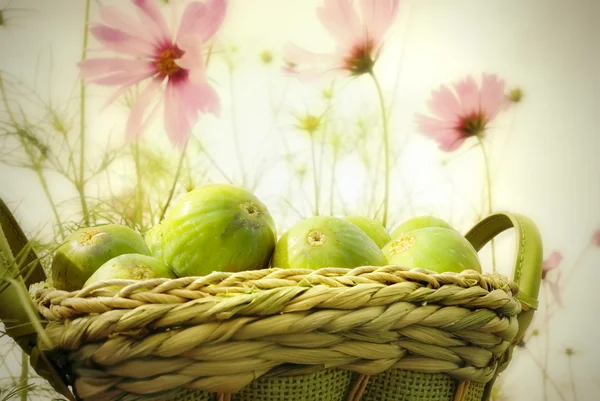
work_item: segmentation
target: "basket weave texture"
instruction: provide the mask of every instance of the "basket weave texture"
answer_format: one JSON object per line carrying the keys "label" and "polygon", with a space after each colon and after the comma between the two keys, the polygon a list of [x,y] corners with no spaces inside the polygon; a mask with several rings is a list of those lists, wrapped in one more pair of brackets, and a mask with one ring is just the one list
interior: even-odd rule
{"label": "basket weave texture", "polygon": [[42,284],[32,286],[31,293],[40,313],[48,322],[45,330],[54,344],[49,351],[65,356],[64,364],[78,397],[86,401],[154,399],[209,400],[211,392],[232,394],[231,400],[345,400],[360,377],[371,376],[362,390],[360,400],[453,400],[458,383],[470,383],[463,400],[481,400],[484,386],[496,376],[509,353],[518,330],[517,316],[523,308],[516,297],[518,286],[501,275],[470,272],[438,274],[427,270],[395,266],[375,267],[367,266],[354,269],[271,269],[234,273],[216,272],[207,276],[142,281],[110,280],[73,292],[59,291]]}

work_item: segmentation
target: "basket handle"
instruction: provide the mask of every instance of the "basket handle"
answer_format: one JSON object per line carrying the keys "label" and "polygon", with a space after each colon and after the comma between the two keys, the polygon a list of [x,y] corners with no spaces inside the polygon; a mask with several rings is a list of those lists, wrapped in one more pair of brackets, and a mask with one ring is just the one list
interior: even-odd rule
{"label": "basket handle", "polygon": [[523,306],[523,312],[518,316],[519,326],[519,331],[515,339],[517,342],[521,340],[533,317],[533,312],[538,306],[538,296],[542,278],[542,259],[543,251],[541,239],[538,229],[531,219],[519,214],[502,212],[493,214],[485,218],[475,225],[465,236],[471,243],[477,251],[499,234],[510,228],[514,228],[516,232],[516,259],[513,274],[513,281],[519,286],[519,291],[516,297],[520,300]]}
{"label": "basket handle", "polygon": [[[31,365],[38,374],[49,382],[55,390],[71,400],[75,399],[52,364],[39,350],[37,346],[37,333],[30,321],[24,306],[18,302],[19,294],[28,294],[27,288],[30,284],[45,280],[45,274],[35,254],[29,249],[23,263],[32,266],[24,278],[16,268],[15,255],[19,255],[28,242],[26,237],[16,220],[4,202],[0,198],[0,322],[4,323],[6,332],[30,357]],[[11,285],[5,282],[5,278],[12,279]]]}
{"label": "basket handle", "polygon": [[[17,302],[19,290],[15,287],[20,287],[21,293],[27,293],[27,283],[18,270],[15,258],[24,249],[27,242],[25,236],[5,203],[0,198],[0,319],[4,324],[8,335],[14,339],[20,347],[29,354],[36,345],[35,329],[29,323],[29,319],[24,307]],[[33,263],[33,271],[26,279],[33,280],[40,279],[45,281],[45,275],[35,256],[30,249],[24,262],[28,264]],[[11,284],[4,279],[11,279],[16,280]]]}
{"label": "basket handle", "polygon": [[[28,241],[23,231],[8,207],[0,197],[0,225],[13,256],[16,257],[24,248]],[[46,280],[46,276],[42,267],[37,258],[35,252],[29,248],[24,263],[32,266],[31,267],[26,277],[23,278],[27,287],[32,284]]]}

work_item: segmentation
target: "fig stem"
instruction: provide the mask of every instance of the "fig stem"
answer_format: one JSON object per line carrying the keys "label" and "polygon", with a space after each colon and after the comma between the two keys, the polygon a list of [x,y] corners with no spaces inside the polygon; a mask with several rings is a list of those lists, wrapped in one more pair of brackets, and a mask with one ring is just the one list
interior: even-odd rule
{"label": "fig stem", "polygon": [[389,193],[390,164],[389,149],[389,139],[388,124],[385,103],[381,86],[372,69],[368,72],[373,81],[376,88],[379,100],[381,112],[383,131],[384,157],[384,169],[385,173],[384,178],[384,193],[383,208],[382,225],[387,228]]}
{"label": "fig stem", "polygon": [[[481,147],[483,157],[486,176],[487,201],[488,215],[491,215],[493,210],[492,201],[491,175],[490,170],[489,159],[482,137],[477,134],[477,138]],[[494,238],[490,243],[491,245],[492,263],[492,267],[494,274],[496,271],[495,245]]]}
{"label": "fig stem", "polygon": [[309,232],[308,239],[308,243],[313,246],[322,246],[326,241],[326,236],[321,232],[317,230],[313,230]]}
{"label": "fig stem", "polygon": [[[84,160],[85,158],[85,84],[82,78],[80,81],[80,155],[79,174],[76,180],[76,185],[75,185],[79,195],[82,209],[82,214],[86,225],[89,225],[89,214],[85,194]],[[81,61],[86,59],[89,26],[88,28],[90,5],[90,0],[86,0],[84,19],[83,45]]]}
{"label": "fig stem", "polygon": [[182,150],[173,182],[166,202],[161,211],[159,221],[162,221],[173,197],[175,189],[177,185],[181,172],[186,153],[187,147],[190,140],[186,141]]}

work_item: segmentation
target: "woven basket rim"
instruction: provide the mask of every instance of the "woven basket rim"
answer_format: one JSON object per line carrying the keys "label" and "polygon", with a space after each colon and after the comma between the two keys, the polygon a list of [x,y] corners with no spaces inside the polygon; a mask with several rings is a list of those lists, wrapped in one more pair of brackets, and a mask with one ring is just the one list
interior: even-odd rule
{"label": "woven basket rim", "polygon": [[398,265],[387,265],[385,266],[363,266],[355,268],[324,268],[316,270],[297,268],[293,269],[273,268],[235,272],[213,272],[205,276],[189,276],[172,279],[162,278],[139,280],[114,279],[100,281],[82,289],[69,292],[55,289],[48,281],[33,284],[30,288],[31,298],[41,301],[44,297],[77,298],[92,298],[99,293],[105,296],[107,287],[121,287],[120,291],[108,291],[121,298],[127,298],[137,291],[146,290],[156,293],[163,293],[176,289],[186,289],[194,291],[201,291],[208,294],[225,294],[246,293],[280,287],[325,285],[333,288],[340,287],[351,287],[361,284],[371,284],[388,285],[403,282],[421,283],[430,288],[437,289],[444,285],[455,285],[462,288],[480,287],[488,291],[503,290],[515,298],[519,291],[519,286],[513,281],[498,273],[478,272],[474,270],[465,270],[461,272],[445,272],[441,273],[422,268],[409,268]]}

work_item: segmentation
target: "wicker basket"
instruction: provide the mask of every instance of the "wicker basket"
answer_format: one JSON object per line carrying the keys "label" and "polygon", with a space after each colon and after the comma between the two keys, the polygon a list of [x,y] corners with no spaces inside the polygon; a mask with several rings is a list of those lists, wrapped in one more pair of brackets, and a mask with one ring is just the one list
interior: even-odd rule
{"label": "wicker basket", "polygon": [[[137,400],[165,400],[314,401],[487,400],[496,377],[509,363],[513,347],[520,340],[532,317],[541,279],[541,246],[538,230],[528,218],[512,214],[495,214],[484,219],[466,235],[477,250],[506,228],[514,227],[517,234],[517,260],[512,281],[497,274],[482,274],[472,271],[439,274],[426,270],[392,266],[349,269],[271,269],[233,273],[216,272],[207,276],[140,281],[110,280],[73,292],[58,291],[41,282],[30,287],[31,297],[44,320],[46,336],[32,352],[32,363],[45,371],[54,385],[70,398],[88,401]],[[123,285],[121,290],[108,289]],[[66,392],[69,385],[74,395]]]}

